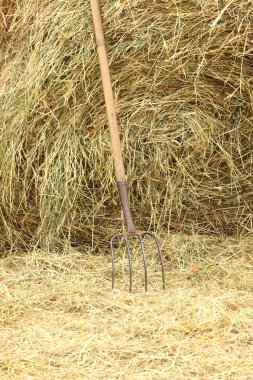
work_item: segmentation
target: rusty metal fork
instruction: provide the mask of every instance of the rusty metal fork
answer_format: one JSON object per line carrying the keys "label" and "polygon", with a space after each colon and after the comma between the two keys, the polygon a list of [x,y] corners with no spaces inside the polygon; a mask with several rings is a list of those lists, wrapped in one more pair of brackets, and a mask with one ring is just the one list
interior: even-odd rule
{"label": "rusty metal fork", "polygon": [[112,258],[112,289],[114,289],[115,283],[115,259],[114,248],[113,243],[116,238],[124,238],[126,246],[128,256],[129,264],[129,274],[130,278],[129,287],[129,292],[132,292],[133,281],[132,258],[130,246],[128,239],[130,237],[137,236],[140,242],[141,249],[144,267],[145,283],[145,290],[147,293],[148,287],[147,264],[146,256],[144,248],[144,244],[143,241],[145,236],[148,235],[152,237],[155,241],[160,259],[161,263],[162,279],[162,286],[165,291],[165,280],[164,267],[163,258],[157,237],[154,234],[147,231],[140,231],[136,230],[133,234],[127,231],[122,233],[116,234],[111,238],[110,243]]}
{"label": "rusty metal fork", "polygon": [[139,240],[140,244],[144,268],[145,284],[145,292],[148,288],[147,261],[144,246],[144,240],[145,236],[149,236],[153,238],[160,260],[161,264],[162,278],[162,285],[165,290],[165,283],[164,262],[163,257],[157,237],[152,232],[146,231],[136,230],[133,221],[131,213],[127,191],[127,185],[126,181],[118,181],[118,187],[121,204],[123,210],[126,227],[127,231],[122,232],[118,234],[113,235],[110,241],[111,252],[112,256],[112,287],[114,290],[115,282],[115,264],[114,241],[119,238],[125,241],[127,256],[128,254],[129,269],[130,283],[129,287],[129,291],[132,292],[133,279],[132,262],[132,255],[130,246],[129,242],[129,238],[135,237]]}
{"label": "rusty metal fork", "polygon": [[112,257],[112,288],[114,288],[115,282],[115,261],[114,246],[113,244],[116,238],[123,238],[125,242],[129,261],[130,279],[130,293],[132,290],[132,258],[129,240],[130,237],[137,237],[139,240],[143,259],[145,279],[145,291],[147,291],[148,284],[147,273],[147,265],[146,256],[144,248],[144,238],[148,235],[154,239],[157,251],[160,258],[162,271],[162,280],[163,288],[165,288],[165,281],[163,257],[161,251],[158,240],[152,232],[136,230],[134,225],[131,213],[127,191],[127,185],[122,155],[119,130],[117,120],[110,73],[102,22],[99,0],[90,0],[92,15],[96,38],[96,42],[102,80],[107,114],[114,162],[115,171],[120,199],[124,215],[126,227],[126,231],[113,236],[110,242]]}

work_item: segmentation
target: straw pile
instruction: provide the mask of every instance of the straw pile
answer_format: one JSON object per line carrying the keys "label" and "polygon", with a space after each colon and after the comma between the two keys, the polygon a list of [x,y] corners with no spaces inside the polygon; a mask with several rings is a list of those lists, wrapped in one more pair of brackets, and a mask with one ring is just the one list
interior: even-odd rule
{"label": "straw pile", "polygon": [[[117,290],[110,292],[110,264],[104,255],[83,255],[73,250],[65,255],[49,254],[40,252],[24,255],[11,255],[0,261],[0,334],[1,338],[0,353],[0,380],[30,379],[103,380],[121,379],[126,380],[170,379],[181,380],[251,380],[253,371],[253,317],[252,238],[235,242],[226,241],[221,245],[214,241],[192,237],[174,236],[168,247],[175,251],[171,257],[173,265],[166,269],[168,290],[158,292],[161,283],[153,282],[154,287],[145,295],[142,288],[135,288],[135,293],[130,295],[127,291],[126,277],[117,276]],[[205,247],[206,256],[198,254]],[[179,243],[182,248],[181,255],[177,252]],[[155,273],[155,264],[150,272]]]}
{"label": "straw pile", "polygon": [[[176,231],[238,235],[252,232],[253,222],[252,193],[252,98],[252,73],[253,6],[251,0],[196,0],[154,1],[102,0],[103,14],[114,88],[133,207],[137,221],[141,225],[167,232],[169,228]],[[24,249],[39,244],[53,243],[58,246],[69,240],[75,246],[91,243],[95,247],[107,234],[109,229],[122,228],[122,218],[118,216],[119,206],[115,185],[105,109],[88,0],[18,0],[1,0],[1,17],[0,102],[1,106],[0,151],[0,242],[2,250],[19,247]]]}

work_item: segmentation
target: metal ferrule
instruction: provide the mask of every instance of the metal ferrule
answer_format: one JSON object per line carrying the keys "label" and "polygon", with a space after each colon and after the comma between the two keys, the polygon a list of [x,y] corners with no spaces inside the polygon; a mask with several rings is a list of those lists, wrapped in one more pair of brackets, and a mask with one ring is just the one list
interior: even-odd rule
{"label": "metal ferrule", "polygon": [[132,217],[130,208],[127,190],[127,182],[124,180],[120,180],[122,181],[117,181],[118,189],[121,203],[124,215],[127,231],[131,233],[136,231],[135,228]]}

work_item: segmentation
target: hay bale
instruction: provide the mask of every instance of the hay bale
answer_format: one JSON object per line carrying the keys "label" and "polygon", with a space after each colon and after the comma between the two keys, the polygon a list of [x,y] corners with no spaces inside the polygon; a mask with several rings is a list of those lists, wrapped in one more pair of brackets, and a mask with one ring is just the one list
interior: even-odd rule
{"label": "hay bale", "polygon": [[[204,1],[200,0],[165,2],[102,0],[106,36],[124,151],[134,213],[139,225],[154,226],[161,230],[238,235],[252,231],[252,103],[252,41],[253,31],[252,16],[253,6],[251,1]],[[19,0],[1,2],[2,28],[0,75],[1,82],[0,177],[0,238],[3,249],[49,243],[59,244],[67,240],[76,245],[87,243],[96,245],[108,233],[108,227],[120,228],[123,220],[118,216],[119,204],[115,184],[105,109],[91,17],[88,1]]]}

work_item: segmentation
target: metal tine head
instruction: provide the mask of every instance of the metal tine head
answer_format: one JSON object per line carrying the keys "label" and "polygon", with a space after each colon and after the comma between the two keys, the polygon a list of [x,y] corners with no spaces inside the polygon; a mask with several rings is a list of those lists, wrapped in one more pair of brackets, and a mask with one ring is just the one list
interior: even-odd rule
{"label": "metal tine head", "polygon": [[115,286],[115,258],[114,241],[117,239],[124,239],[127,253],[128,257],[129,267],[129,272],[130,280],[129,291],[132,292],[133,277],[132,276],[132,256],[128,237],[137,237],[140,243],[142,257],[143,259],[144,270],[145,280],[145,290],[147,293],[148,287],[147,262],[145,250],[144,245],[144,237],[149,236],[155,240],[155,242],[160,260],[161,264],[162,276],[162,281],[163,289],[165,289],[165,282],[164,263],[162,254],[159,243],[157,237],[153,233],[146,231],[137,231],[133,233],[127,232],[120,233],[113,236],[110,242],[111,251],[112,257],[112,290]]}

